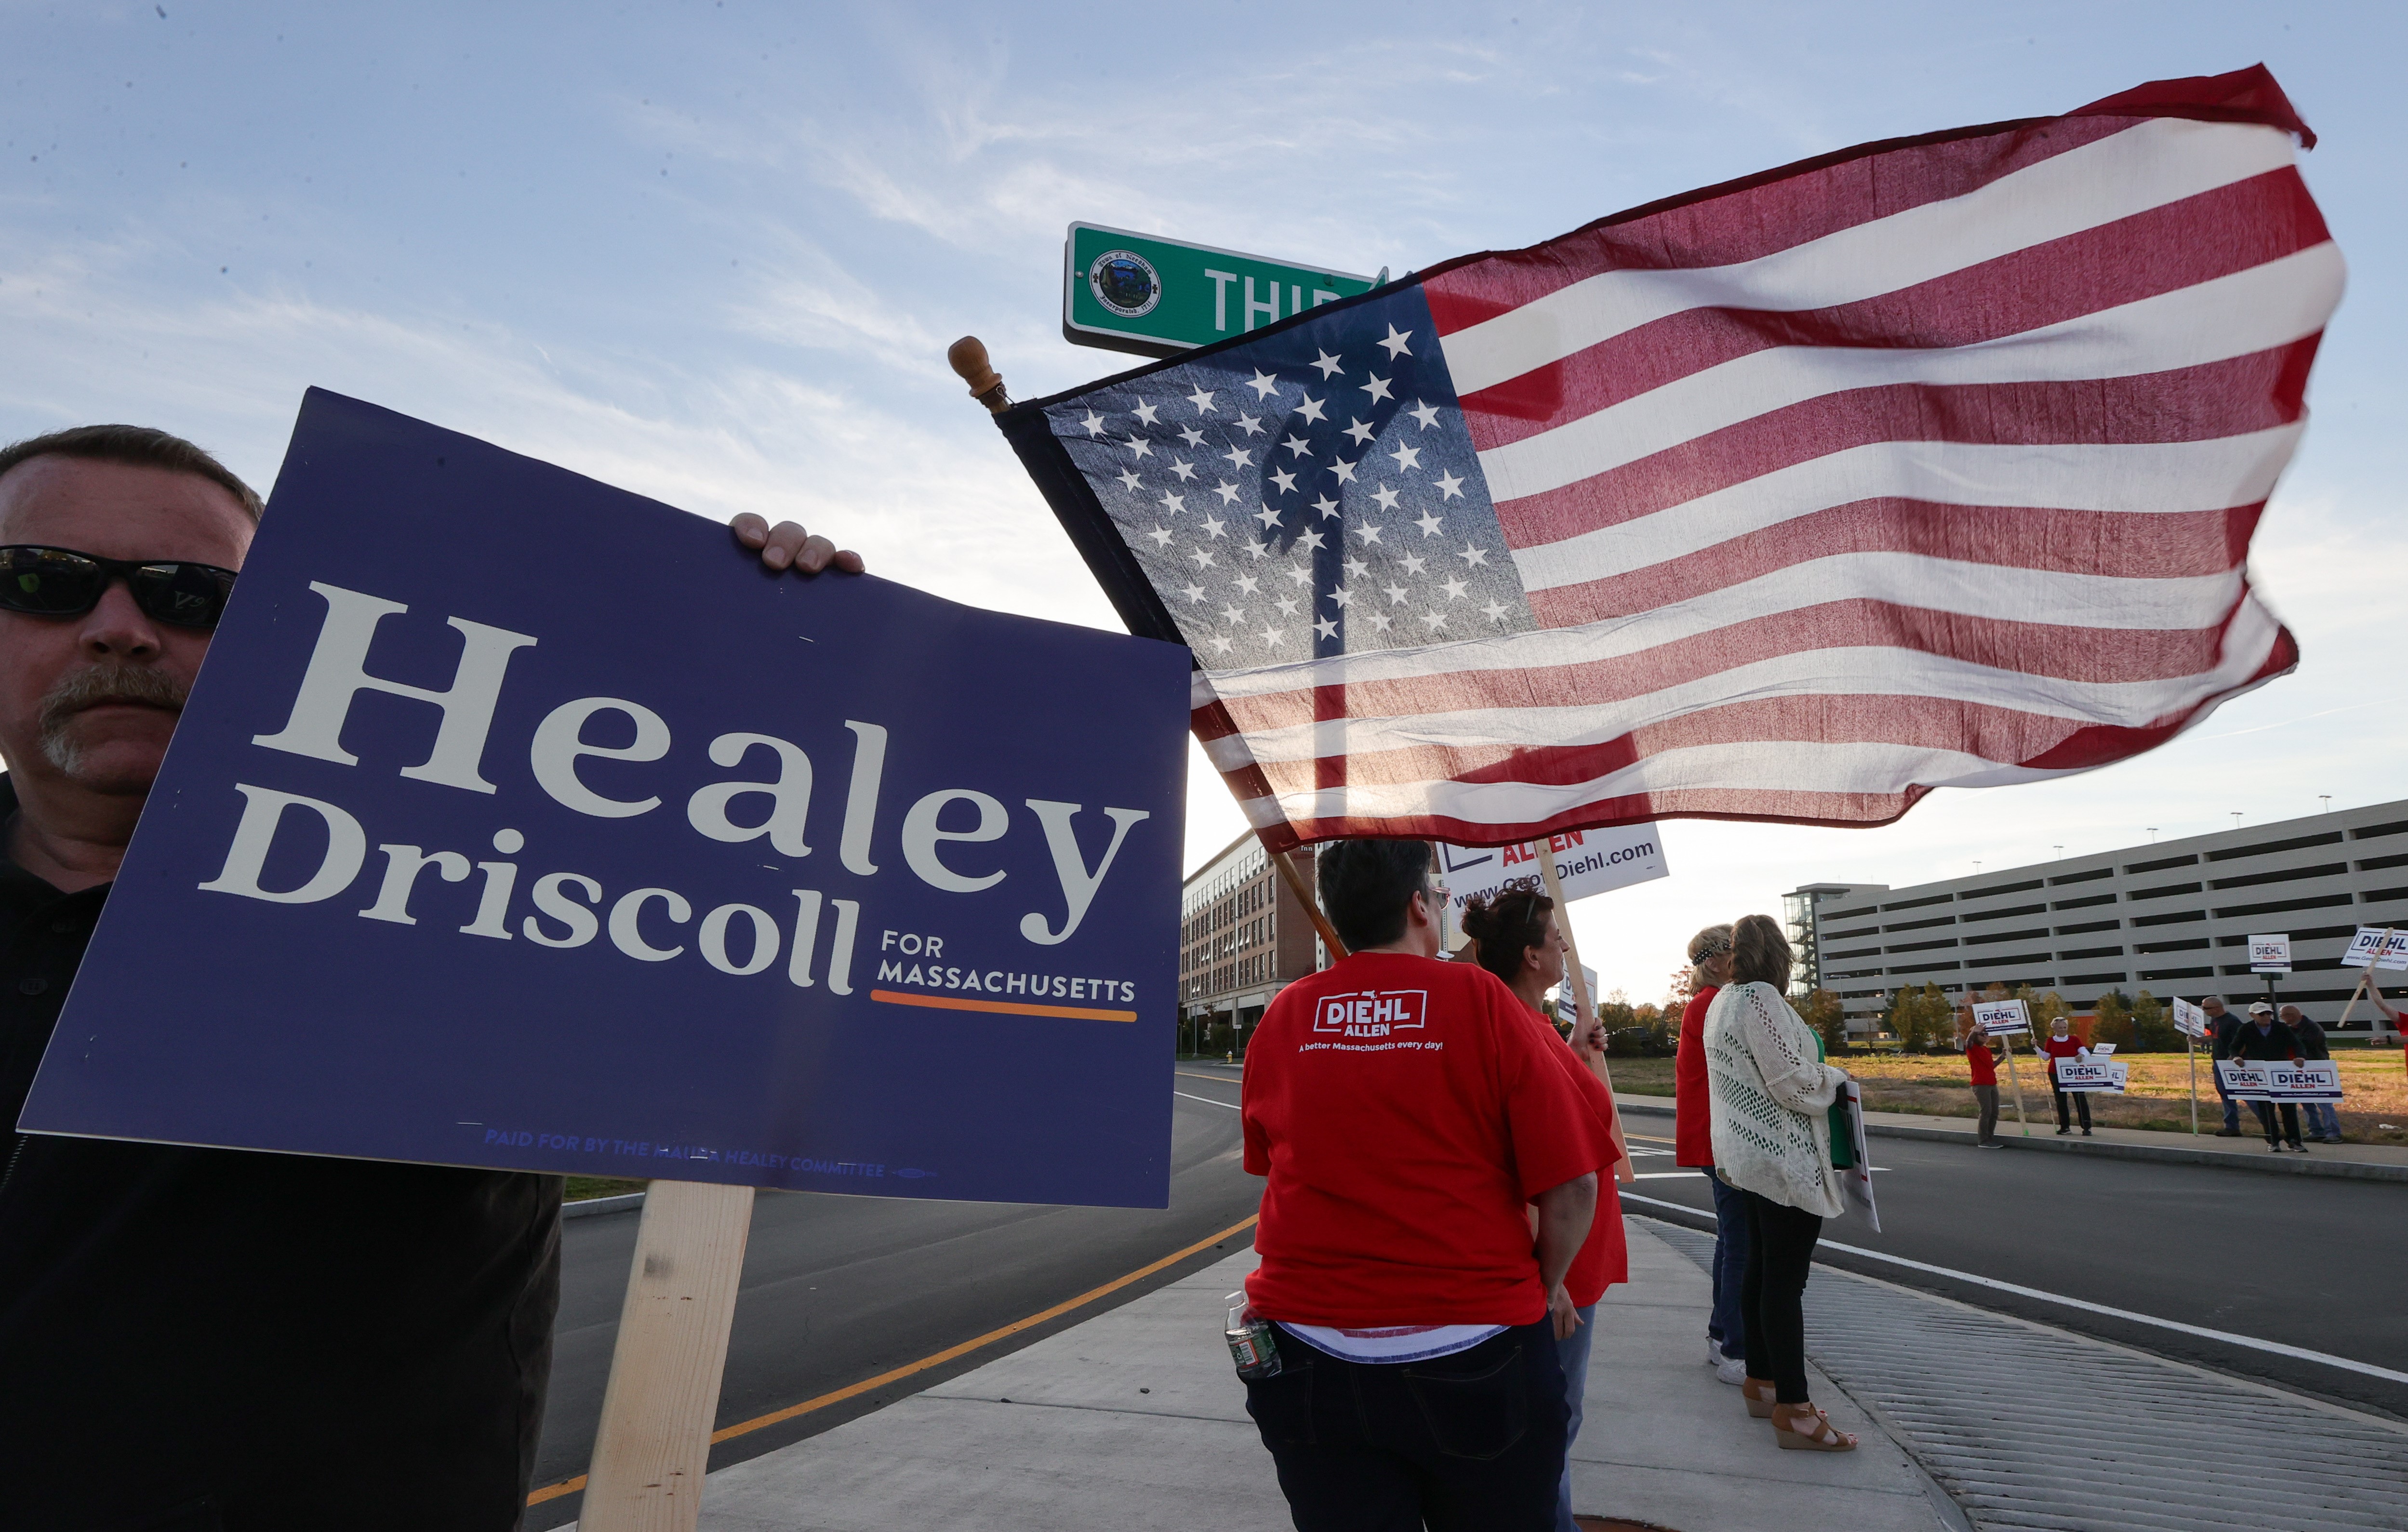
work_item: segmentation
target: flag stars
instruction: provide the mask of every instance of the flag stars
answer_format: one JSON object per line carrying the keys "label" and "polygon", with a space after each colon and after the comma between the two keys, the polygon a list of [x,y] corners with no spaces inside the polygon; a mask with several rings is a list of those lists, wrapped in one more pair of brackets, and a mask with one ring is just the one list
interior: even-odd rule
{"label": "flag stars", "polygon": [[1412,355],[1409,341],[1412,332],[1398,332],[1393,324],[1386,325],[1388,336],[1376,343],[1388,351],[1391,361],[1401,355]]}
{"label": "flag stars", "polygon": [[1419,423],[1421,429],[1425,430],[1437,423],[1440,413],[1438,408],[1425,401],[1416,404],[1408,411]]}
{"label": "flag stars", "polygon": [[1196,471],[1194,465],[1185,460],[1174,460],[1168,469],[1183,482],[1192,482]]}
{"label": "flag stars", "polygon": [[1464,480],[1449,472],[1441,475],[1435,482],[1441,494],[1442,501],[1462,497],[1461,489]]}
{"label": "flag stars", "polygon": [[1326,598],[1341,610],[1351,604],[1353,594],[1351,590],[1343,586],[1339,586],[1330,591]]}
{"label": "flag stars", "polygon": [[1226,604],[1220,613],[1225,623],[1233,627],[1244,620],[1245,614],[1241,609],[1233,604]]}
{"label": "flag stars", "polygon": [[1336,475],[1341,483],[1352,482],[1356,469],[1356,463],[1340,459],[1334,461],[1329,471]]}
{"label": "flag stars", "polygon": [[1500,626],[1506,623],[1511,609],[1501,602],[1493,599],[1488,605],[1481,609],[1484,614]]}
{"label": "flag stars", "polygon": [[1418,555],[1412,554],[1402,555],[1401,563],[1406,574],[1419,577],[1424,571],[1426,561]]}
{"label": "flag stars", "polygon": [[1212,392],[1204,390],[1199,386],[1186,396],[1199,416],[1213,412],[1215,395]]}
{"label": "flag stars", "polygon": [[1250,414],[1241,414],[1238,422],[1240,429],[1249,437],[1263,434],[1264,426],[1261,417]]}
{"label": "flag stars", "polygon": [[1390,392],[1391,379],[1371,376],[1361,388],[1371,395],[1373,402],[1389,399],[1393,396]]}
{"label": "flag stars", "polygon": [[1351,423],[1342,434],[1354,438],[1358,446],[1367,446],[1376,436],[1375,428],[1357,419],[1353,419]]}
{"label": "flag stars", "polygon": [[1251,451],[1245,449],[1233,447],[1228,452],[1221,455],[1231,464],[1233,471],[1242,472],[1245,468],[1251,465],[1253,461]]}
{"label": "flag stars", "polygon": [[1468,542],[1466,548],[1455,555],[1466,560],[1467,567],[1485,566],[1487,561],[1486,551]]}
{"label": "flag stars", "polygon": [[1266,624],[1261,630],[1262,639],[1266,647],[1275,649],[1283,643],[1284,637],[1284,631]]}
{"label": "flag stars", "polygon": [[1139,459],[1142,459],[1151,455],[1152,450],[1151,443],[1142,437],[1131,437],[1125,443]]}
{"label": "flag stars", "polygon": [[1191,450],[1202,448],[1206,438],[1202,432],[1191,425],[1182,428],[1179,434],[1182,440]]}
{"label": "flag stars", "polygon": [[1290,566],[1283,571],[1291,582],[1301,587],[1310,585],[1312,577],[1309,570],[1297,566]]}
{"label": "flag stars", "polygon": [[1392,455],[1400,471],[1419,467],[1420,449],[1400,444]]}
{"label": "flag stars", "polygon": [[1216,485],[1213,492],[1220,496],[1224,506],[1234,505],[1241,494],[1240,487],[1225,480]]}
{"label": "flag stars", "polygon": [[1195,561],[1199,569],[1215,566],[1216,561],[1214,555],[1208,550],[1198,548],[1192,551],[1189,556]]}
{"label": "flag stars", "polygon": [[1377,523],[1366,523],[1353,529],[1367,549],[1371,544],[1382,542],[1382,529]]}
{"label": "flag stars", "polygon": [[1213,635],[1208,640],[1212,646],[1216,654],[1225,655],[1230,653],[1234,647],[1232,639],[1223,635]]}
{"label": "flag stars", "polygon": [[1259,580],[1254,576],[1239,576],[1235,582],[1240,592],[1250,596],[1257,594]]}
{"label": "flag stars", "polygon": [[1277,526],[1281,519],[1281,513],[1265,504],[1253,517],[1268,531]]}
{"label": "flag stars", "polygon": [[1406,602],[1410,594],[1404,586],[1391,583],[1382,588],[1388,596],[1391,605],[1400,605]]}
{"label": "flag stars", "polygon": [[1116,476],[1126,490],[1134,492],[1140,489],[1141,484],[1140,476],[1133,469],[1124,469]]}
{"label": "flag stars", "polygon": [[1445,629],[1448,620],[1444,612],[1427,612],[1420,615],[1420,619],[1430,632],[1434,633]]}
{"label": "flag stars", "polygon": [[1149,402],[1140,402],[1136,408],[1133,412],[1138,421],[1142,424],[1150,426],[1157,423],[1157,408]]}
{"label": "flag stars", "polygon": [[1335,639],[1337,636],[1337,625],[1334,619],[1323,618],[1316,620],[1313,624],[1316,635],[1322,639]]}
{"label": "flag stars", "polygon": [[1103,416],[1091,410],[1082,422],[1091,437],[1101,435],[1104,423]]}
{"label": "flag stars", "polygon": [[1440,586],[1449,601],[1462,599],[1468,588],[1468,582],[1458,577],[1447,580]]}
{"label": "flag stars", "polygon": [[1167,528],[1158,526],[1145,535],[1153,537],[1157,543],[1158,548],[1166,548],[1173,539],[1174,534]]}
{"label": "flag stars", "polygon": [[1278,445],[1288,451],[1297,458],[1310,459],[1312,455],[1310,450],[1311,443],[1306,439],[1291,434]]}
{"label": "flag stars", "polygon": [[1326,539],[1316,531],[1308,529],[1298,535],[1296,546],[1306,551],[1315,551],[1324,546]]}
{"label": "flag stars", "polygon": [[1282,494],[1293,492],[1296,486],[1296,476],[1285,468],[1273,472],[1269,477],[1271,481]]}
{"label": "flag stars", "polygon": [[1273,551],[1266,543],[1249,538],[1243,542],[1240,546],[1255,560],[1257,565]]}
{"label": "flag stars", "polygon": [[1433,511],[1426,508],[1423,514],[1416,521],[1415,524],[1419,526],[1425,538],[1438,535],[1444,525],[1443,521]]}
{"label": "flag stars", "polygon": [[1325,381],[1342,369],[1340,358],[1321,351],[1316,347],[1317,355],[1315,361],[1310,365],[1319,369]]}
{"label": "flag stars", "polygon": [[1326,423],[1324,401],[1315,399],[1309,394],[1304,394],[1297,408],[1297,411],[1306,421],[1316,423]]}
{"label": "flag stars", "polygon": [[1339,503],[1325,494],[1312,503],[1313,509],[1317,510],[1324,520],[1340,515],[1340,508]]}
{"label": "flag stars", "polygon": [[1192,583],[1181,588],[1181,593],[1190,603],[1201,603],[1206,594],[1202,585]]}
{"label": "flag stars", "polygon": [[1298,615],[1299,604],[1294,596],[1283,595],[1276,598],[1273,604],[1284,617],[1294,617]]}
{"label": "flag stars", "polygon": [[1161,495],[1160,504],[1172,515],[1183,513],[1183,495],[1179,494],[1166,490]]}
{"label": "flag stars", "polygon": [[1373,493],[1372,497],[1382,510],[1391,512],[1397,509],[1399,497],[1398,493],[1384,484]]}
{"label": "flag stars", "polygon": [[1343,568],[1349,580],[1358,580],[1369,571],[1369,566],[1357,557],[1350,557],[1344,562]]}
{"label": "flag stars", "polygon": [[1208,515],[1202,523],[1203,528],[1207,535],[1215,538],[1226,537],[1226,523],[1221,520]]}
{"label": "flag stars", "polygon": [[1256,391],[1258,400],[1265,400],[1277,391],[1278,385],[1277,379],[1256,368],[1253,378],[1244,385]]}
{"label": "flag stars", "polygon": [[1392,619],[1375,609],[1368,609],[1366,614],[1377,632],[1383,634],[1392,626]]}

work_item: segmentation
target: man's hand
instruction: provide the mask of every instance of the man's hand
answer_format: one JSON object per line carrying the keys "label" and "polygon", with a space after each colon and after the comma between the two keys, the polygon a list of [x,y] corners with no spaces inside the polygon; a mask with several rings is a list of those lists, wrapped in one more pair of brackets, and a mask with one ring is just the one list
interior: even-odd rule
{"label": "man's hand", "polygon": [[1559,1282],[1550,1291],[1548,1306],[1555,1339],[1560,1341],[1570,1339],[1580,1325],[1581,1322],[1566,1287]]}
{"label": "man's hand", "polygon": [[747,512],[736,516],[730,524],[738,542],[748,550],[757,551],[763,565],[774,572],[793,567],[808,575],[815,575],[832,566],[842,573],[862,573],[865,563],[857,552],[838,550],[826,537],[811,535],[796,523],[781,522],[772,528],[762,516]]}

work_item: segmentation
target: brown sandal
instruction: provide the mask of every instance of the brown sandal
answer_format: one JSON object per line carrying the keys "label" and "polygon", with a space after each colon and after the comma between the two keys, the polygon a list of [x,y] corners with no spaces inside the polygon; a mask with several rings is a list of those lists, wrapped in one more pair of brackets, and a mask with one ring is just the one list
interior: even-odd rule
{"label": "brown sandal", "polygon": [[[1779,1406],[1781,1412],[1772,1414],[1777,1447],[1785,1450],[1828,1452],[1848,1452],[1856,1449],[1859,1440],[1855,1435],[1838,1430],[1819,1407],[1808,1404],[1801,1406]],[[1812,1423],[1806,1429],[1797,1428],[1804,1423]]]}
{"label": "brown sandal", "polygon": [[1744,1379],[1742,1385],[1743,1397],[1749,1416],[1756,1419],[1771,1419],[1776,1398],[1775,1385],[1770,1382],[1749,1377]]}

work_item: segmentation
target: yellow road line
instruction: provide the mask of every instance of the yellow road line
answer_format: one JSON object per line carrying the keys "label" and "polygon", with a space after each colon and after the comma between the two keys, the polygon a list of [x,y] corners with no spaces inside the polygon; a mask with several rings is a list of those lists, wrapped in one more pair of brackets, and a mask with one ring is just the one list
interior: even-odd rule
{"label": "yellow road line", "polygon": [[[714,1431],[710,1440],[715,1444],[820,1410],[943,1364],[1041,1324],[1121,1289],[1256,1224],[1259,1215],[1251,1215],[1236,1224],[1079,1296],[981,1336],[901,1367],[781,1410]],[[539,1489],[528,1496],[530,1507],[583,1490],[588,1476],[582,1475]]]}
{"label": "yellow road line", "polygon": [[1177,1070],[1176,1074],[1188,1078],[1213,1081],[1223,1083],[1239,1084],[1240,1081],[1227,1076],[1205,1074],[1192,1071]]}

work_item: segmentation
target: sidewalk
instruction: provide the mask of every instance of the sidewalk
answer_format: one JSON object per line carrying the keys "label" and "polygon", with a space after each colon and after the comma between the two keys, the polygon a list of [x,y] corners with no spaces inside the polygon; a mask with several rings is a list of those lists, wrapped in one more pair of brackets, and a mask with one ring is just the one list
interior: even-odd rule
{"label": "sidewalk", "polygon": [[[2214,1102],[2202,1103],[2200,1134],[2100,1126],[2091,1138],[2057,1137],[2045,1091],[2032,1110],[2028,1138],[2016,1123],[2012,1098],[2005,1103],[1997,1132],[2007,1147],[2191,1164],[2270,1173],[2408,1181],[2408,1146],[2352,1144],[2312,1146],[2307,1153],[2270,1153],[2251,1116],[2243,1112],[2243,1137],[2217,1138],[2221,1108]],[[1976,1138],[1975,1119],[1868,1110],[1864,1115],[1869,1134],[1971,1144]],[[1634,1117],[1671,1118],[1674,1098],[1616,1092],[1616,1104]]]}
{"label": "sidewalk", "polygon": [[[900,1524],[1047,1532],[1117,1532],[1132,1526],[1192,1525],[1270,1531],[1291,1525],[1221,1339],[1224,1300],[1254,1263],[1250,1251],[885,1410],[710,1476],[699,1520],[706,1532],[882,1532]],[[1576,1510],[1688,1532],[1799,1532],[1799,1528],[1846,1527],[1852,1532],[1927,1532],[1963,1522],[1943,1518],[1944,1499],[1897,1445],[1817,1371],[1815,1398],[1865,1443],[1852,1455],[1780,1453],[1764,1424],[1747,1419],[1737,1389],[1717,1383],[1700,1359],[1710,1285],[1704,1273],[1641,1222],[1628,1224],[1632,1279],[1599,1306],[1584,1432],[1572,1454]]]}

